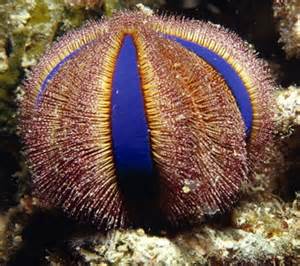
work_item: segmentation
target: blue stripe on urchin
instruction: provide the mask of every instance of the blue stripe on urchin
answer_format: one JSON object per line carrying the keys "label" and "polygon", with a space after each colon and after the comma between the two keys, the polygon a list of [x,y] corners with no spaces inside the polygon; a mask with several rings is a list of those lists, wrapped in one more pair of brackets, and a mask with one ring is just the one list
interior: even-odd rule
{"label": "blue stripe on urchin", "polygon": [[43,81],[41,85],[37,96],[35,106],[39,108],[44,94],[47,89],[48,84],[52,81],[55,76],[67,62],[76,56],[83,48],[87,47],[95,42],[97,40],[93,40],[91,41],[86,43],[73,51],[65,57],[54,66],[48,74]]}
{"label": "blue stripe on urchin", "polygon": [[68,55],[64,58],[51,70],[43,81],[40,87],[36,100],[35,106],[38,107],[40,106],[42,99],[43,95],[45,92],[47,88],[48,83],[51,82],[51,81],[60,70],[66,62],[73,58],[74,56],[78,54],[81,49],[87,45],[85,45],[75,50]]}
{"label": "blue stripe on urchin", "polygon": [[253,116],[253,111],[250,97],[246,87],[241,79],[237,73],[232,67],[225,59],[208,49],[198,44],[191,42],[175,36],[167,35],[166,34],[166,38],[176,41],[189,50],[193,52],[202,58],[214,68],[221,74],[231,91],[235,99],[242,116],[245,126],[246,135],[249,136],[251,132]]}
{"label": "blue stripe on urchin", "polygon": [[114,161],[118,177],[122,180],[127,180],[136,177],[140,179],[146,178],[151,176],[153,172],[153,165],[148,127],[144,106],[144,99],[141,86],[141,80],[138,67],[137,50],[133,39],[131,35],[125,35],[116,63],[114,73],[112,85],[111,110],[112,141]]}

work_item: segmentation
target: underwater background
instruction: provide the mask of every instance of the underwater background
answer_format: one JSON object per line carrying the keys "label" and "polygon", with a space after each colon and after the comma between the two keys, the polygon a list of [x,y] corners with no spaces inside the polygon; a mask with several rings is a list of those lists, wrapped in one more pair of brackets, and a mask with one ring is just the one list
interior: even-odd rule
{"label": "underwater background", "polygon": [[[300,1],[294,0],[271,1],[247,0],[240,1],[236,0],[137,1],[105,0],[101,1],[83,0],[0,0],[0,199],[0,265],[125,265],[129,264],[150,265],[226,265],[230,264],[243,265],[300,265],[300,140],[299,136],[300,132]],[[238,201],[232,210],[209,219],[201,225],[176,232],[149,232],[145,229],[115,230],[105,233],[97,232],[94,228],[76,223],[57,211],[39,208],[37,200],[31,196],[31,181],[29,172],[26,166],[17,124],[18,112],[18,105],[24,93],[20,87],[22,82],[47,48],[64,33],[79,27],[89,20],[111,15],[115,10],[134,9],[138,8],[150,13],[153,9],[158,14],[175,15],[212,22],[223,26],[235,32],[244,40],[250,43],[263,59],[268,61],[278,85],[276,93],[277,108],[275,115],[277,145],[272,152],[274,155],[255,176],[251,183],[244,188]]]}

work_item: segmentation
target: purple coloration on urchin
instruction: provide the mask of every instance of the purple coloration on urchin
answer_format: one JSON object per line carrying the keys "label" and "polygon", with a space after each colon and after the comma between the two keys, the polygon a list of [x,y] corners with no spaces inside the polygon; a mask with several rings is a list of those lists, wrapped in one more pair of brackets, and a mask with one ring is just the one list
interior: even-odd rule
{"label": "purple coloration on urchin", "polygon": [[252,50],[236,35],[218,26],[209,23],[181,20],[167,17],[147,16],[139,12],[123,12],[101,22],[91,23],[77,31],[70,33],[57,42],[43,57],[24,86],[26,93],[21,105],[20,127],[25,146],[26,157],[32,173],[34,193],[45,206],[62,208],[68,215],[81,221],[94,224],[99,228],[106,229],[135,225],[144,226],[156,225],[177,227],[199,221],[203,216],[227,209],[234,203],[242,184],[264,157],[266,147],[272,136],[273,81],[265,62],[257,58]]}

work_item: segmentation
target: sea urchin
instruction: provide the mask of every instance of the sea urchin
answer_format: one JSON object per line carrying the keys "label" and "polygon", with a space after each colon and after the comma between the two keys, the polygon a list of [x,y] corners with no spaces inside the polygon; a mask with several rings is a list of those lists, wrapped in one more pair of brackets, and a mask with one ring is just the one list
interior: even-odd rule
{"label": "sea urchin", "polygon": [[34,193],[44,205],[61,208],[70,216],[104,229],[134,225],[150,226],[160,224],[175,226],[196,222],[206,214],[211,214],[231,206],[248,174],[263,157],[264,151],[272,132],[271,111],[273,82],[265,63],[256,57],[253,51],[236,35],[218,26],[208,23],[145,15],[139,12],[121,12],[106,20],[90,23],[79,30],[68,34],[59,40],[43,57],[24,86],[26,92],[21,105],[20,127],[25,146],[25,151],[32,174]]}

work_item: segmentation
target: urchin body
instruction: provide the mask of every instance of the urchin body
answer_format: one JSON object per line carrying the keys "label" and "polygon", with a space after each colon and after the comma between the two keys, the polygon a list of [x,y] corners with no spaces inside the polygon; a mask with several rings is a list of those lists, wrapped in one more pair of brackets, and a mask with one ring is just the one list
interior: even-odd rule
{"label": "urchin body", "polygon": [[111,19],[93,23],[65,36],[50,49],[35,68],[25,86],[26,93],[21,106],[20,126],[25,145],[26,155],[32,172],[34,192],[43,204],[61,208],[68,214],[82,221],[93,223],[99,228],[126,227],[132,225],[144,225],[163,224],[176,227],[184,224],[197,222],[204,216],[230,207],[236,199],[238,192],[248,173],[263,158],[265,147],[271,136],[272,128],[271,115],[273,81],[264,62],[256,58],[253,51],[235,35],[217,26],[205,23],[149,16],[136,12],[118,13]]}

